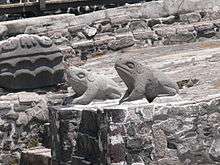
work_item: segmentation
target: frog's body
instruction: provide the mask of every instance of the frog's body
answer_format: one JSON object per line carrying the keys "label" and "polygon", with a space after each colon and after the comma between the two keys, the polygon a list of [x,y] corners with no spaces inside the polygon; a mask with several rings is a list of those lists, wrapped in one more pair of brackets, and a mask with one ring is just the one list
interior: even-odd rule
{"label": "frog's body", "polygon": [[111,79],[103,75],[100,75],[87,70],[76,67],[70,67],[65,70],[66,80],[75,92],[77,98],[76,98],[71,102],[74,104],[89,104],[92,100],[97,99],[105,100],[108,99],[115,99],[120,98],[121,94],[119,86]]}
{"label": "frog's body", "polygon": [[168,95],[172,96],[177,94],[179,90],[177,84],[170,79],[170,78],[163,73],[157,70],[151,68],[135,61],[134,59],[130,58],[120,58],[116,61],[115,66],[115,68],[121,78],[125,83],[128,88],[125,94],[120,101],[120,103],[124,102],[125,101],[131,101],[143,98],[145,97],[149,102],[151,102],[158,96],[164,95]]}

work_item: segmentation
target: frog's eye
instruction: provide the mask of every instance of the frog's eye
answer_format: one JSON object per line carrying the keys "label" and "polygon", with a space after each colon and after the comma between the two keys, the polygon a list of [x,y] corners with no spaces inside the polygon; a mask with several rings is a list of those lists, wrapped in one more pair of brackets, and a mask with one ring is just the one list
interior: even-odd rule
{"label": "frog's eye", "polygon": [[127,62],[126,65],[131,69],[133,69],[135,67],[134,63],[130,62]]}
{"label": "frog's eye", "polygon": [[85,74],[81,72],[76,75],[80,78],[84,78],[85,76]]}

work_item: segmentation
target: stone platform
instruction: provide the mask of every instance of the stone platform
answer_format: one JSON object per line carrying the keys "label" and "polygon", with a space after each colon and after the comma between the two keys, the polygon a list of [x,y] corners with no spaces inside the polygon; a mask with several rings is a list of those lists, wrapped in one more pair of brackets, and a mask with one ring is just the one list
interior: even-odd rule
{"label": "stone platform", "polygon": [[128,103],[119,106],[117,100],[110,102],[101,103],[97,102],[88,106],[81,106],[77,105],[70,107],[49,107],[52,135],[52,158],[54,164],[66,164],[82,165],[93,164],[110,164],[114,165],[131,164],[138,164],[142,165],[146,164],[155,165],[173,164],[177,165],[188,164],[205,164],[210,165],[219,164],[220,160],[220,140],[219,124],[220,118],[220,95],[215,95],[207,99],[189,102],[178,100],[176,96],[169,100],[166,98],[161,98],[150,104],[143,100],[136,101]]}

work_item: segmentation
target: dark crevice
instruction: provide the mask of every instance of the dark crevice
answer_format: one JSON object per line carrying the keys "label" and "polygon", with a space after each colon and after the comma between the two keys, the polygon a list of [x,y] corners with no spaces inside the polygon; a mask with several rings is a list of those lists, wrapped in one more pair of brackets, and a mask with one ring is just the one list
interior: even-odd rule
{"label": "dark crevice", "polygon": [[177,147],[175,143],[167,141],[167,148],[172,149],[177,149]]}

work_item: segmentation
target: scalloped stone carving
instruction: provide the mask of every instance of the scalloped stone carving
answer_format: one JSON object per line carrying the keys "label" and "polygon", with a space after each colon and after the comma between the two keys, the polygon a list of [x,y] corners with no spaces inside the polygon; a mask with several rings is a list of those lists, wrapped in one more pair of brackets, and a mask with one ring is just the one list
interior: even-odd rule
{"label": "scalloped stone carving", "polygon": [[37,88],[54,85],[58,83],[62,82],[63,78],[62,53],[58,48],[54,46],[51,39],[45,36],[41,36],[25,34],[22,34],[15,37],[12,37],[6,40],[0,42],[0,87],[11,89],[30,89]]}

